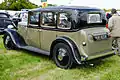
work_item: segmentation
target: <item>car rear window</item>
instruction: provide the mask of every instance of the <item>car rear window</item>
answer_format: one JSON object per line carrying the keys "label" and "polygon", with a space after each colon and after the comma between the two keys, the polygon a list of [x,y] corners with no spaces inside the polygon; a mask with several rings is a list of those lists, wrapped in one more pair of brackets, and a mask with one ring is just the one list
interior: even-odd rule
{"label": "car rear window", "polygon": [[[105,25],[106,23],[106,19],[105,12],[101,10],[87,10],[89,11],[85,10],[87,11],[79,11],[78,14],[78,24],[80,27],[85,26],[83,27],[87,26],[96,27],[98,24],[98,26],[103,25]],[[103,27],[104,27],[105,26],[103,26]]]}

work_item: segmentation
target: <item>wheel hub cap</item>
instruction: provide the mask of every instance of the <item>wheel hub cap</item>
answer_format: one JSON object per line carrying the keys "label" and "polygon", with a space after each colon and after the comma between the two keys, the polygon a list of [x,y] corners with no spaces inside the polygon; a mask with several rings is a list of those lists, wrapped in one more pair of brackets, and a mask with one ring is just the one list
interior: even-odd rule
{"label": "wheel hub cap", "polygon": [[66,55],[66,50],[62,48],[61,47],[58,51],[59,55],[58,53],[58,60],[60,61],[64,60],[63,59]]}
{"label": "wheel hub cap", "polygon": [[5,42],[5,44],[8,44],[9,40],[10,42],[10,37],[8,36],[7,35]]}

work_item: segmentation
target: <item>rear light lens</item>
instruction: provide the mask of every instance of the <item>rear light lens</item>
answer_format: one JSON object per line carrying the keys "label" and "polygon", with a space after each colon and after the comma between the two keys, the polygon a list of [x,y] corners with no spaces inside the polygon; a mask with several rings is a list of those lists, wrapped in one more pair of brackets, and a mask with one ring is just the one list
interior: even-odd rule
{"label": "rear light lens", "polygon": [[108,27],[108,24],[106,24],[106,28],[110,31]]}
{"label": "rear light lens", "polygon": [[106,28],[108,28],[108,24],[106,24]]}

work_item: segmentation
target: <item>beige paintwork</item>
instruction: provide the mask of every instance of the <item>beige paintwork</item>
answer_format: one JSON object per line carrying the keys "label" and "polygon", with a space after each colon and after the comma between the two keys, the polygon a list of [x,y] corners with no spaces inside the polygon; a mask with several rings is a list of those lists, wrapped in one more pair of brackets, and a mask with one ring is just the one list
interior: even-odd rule
{"label": "beige paintwork", "polygon": [[41,34],[41,40],[40,38],[41,42],[41,49],[48,51],[50,51],[50,47],[52,43],[56,38],[56,31],[42,30],[40,36]]}
{"label": "beige paintwork", "polygon": [[[92,35],[95,33],[103,33],[108,32],[109,33],[108,29],[102,27],[98,27],[96,28],[92,28],[84,29],[80,31],[80,39],[79,37],[80,42],[79,47],[79,51],[85,50],[82,52],[85,52],[86,56],[87,56],[92,59],[93,58],[97,56],[103,56],[109,54],[113,54],[112,48],[112,44],[110,43],[112,43],[112,39],[110,38],[109,38],[106,40],[95,41],[92,39]],[[86,46],[81,45],[83,44],[81,43],[86,42]],[[83,50],[80,49],[81,47],[82,49]],[[81,39],[82,37],[82,41]],[[83,53],[82,55],[84,55]]]}
{"label": "beige paintwork", "polygon": [[41,30],[40,29],[32,28],[27,28],[27,33],[26,40],[28,45],[31,46],[35,47],[40,48],[40,44],[41,46],[40,41],[41,36],[40,33],[41,35]]}
{"label": "beige paintwork", "polygon": [[[67,37],[73,41],[75,43],[79,50],[80,54],[80,55],[88,57],[90,59],[94,58],[95,56],[99,57],[97,56],[103,56],[108,54],[112,54],[113,53],[112,49],[111,40],[112,42],[111,38],[106,39],[108,40],[94,41],[91,36],[93,35],[91,34],[98,33],[102,33],[106,32],[110,33],[109,32],[106,28],[102,27],[93,28],[83,29],[76,32],[64,32],[56,31],[46,30],[34,28],[30,28],[26,27],[28,28],[19,25],[18,30],[19,34],[23,36],[24,39],[28,45],[39,48],[43,50],[50,51],[50,47],[53,41],[56,40],[57,37],[63,36]],[[83,42],[87,43],[86,44],[86,46],[83,46]]]}
{"label": "beige paintwork", "polygon": [[[89,39],[88,36],[88,35],[92,35],[94,33],[99,33],[108,32],[108,30],[102,27],[100,28],[93,28],[83,29],[77,32],[58,32],[56,33],[58,37],[59,36],[65,36],[69,38],[73,41],[74,41],[74,42],[77,46],[79,50],[81,56],[82,55],[87,57],[91,57],[103,54],[108,54],[104,52],[108,52],[112,50],[112,44],[111,46],[112,41],[111,43],[111,38],[107,39],[108,40],[94,41],[93,39]],[[83,46],[83,42],[87,43],[86,44],[86,46]]]}
{"label": "beige paintwork", "polygon": [[[106,40],[95,41],[92,39],[92,35],[95,33],[107,33],[105,32],[109,33],[109,30],[103,27],[101,27],[82,29],[76,32],[64,32],[58,31],[46,30],[38,28],[31,28],[27,27],[27,24],[19,23],[18,26],[18,33],[23,37],[25,41],[29,46],[33,46],[34,47],[39,48],[46,51],[50,51],[50,48],[53,41],[56,40],[57,37],[63,36],[67,37],[73,41],[75,43],[79,50],[81,56],[84,56],[89,58],[87,59],[92,59],[96,57],[104,56],[109,54],[113,54],[112,47],[112,43],[111,45],[112,41],[111,38],[109,38]],[[86,46],[83,46],[83,43],[86,43]]]}

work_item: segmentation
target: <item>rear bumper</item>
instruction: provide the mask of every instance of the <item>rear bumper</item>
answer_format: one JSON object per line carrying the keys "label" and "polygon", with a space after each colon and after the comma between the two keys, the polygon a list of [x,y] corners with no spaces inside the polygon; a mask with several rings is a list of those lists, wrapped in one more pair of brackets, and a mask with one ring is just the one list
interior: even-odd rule
{"label": "rear bumper", "polygon": [[108,52],[104,52],[98,55],[93,56],[89,56],[83,60],[81,61],[87,61],[95,59],[102,58],[102,59],[110,56],[115,55],[115,54],[114,50],[112,50]]}

